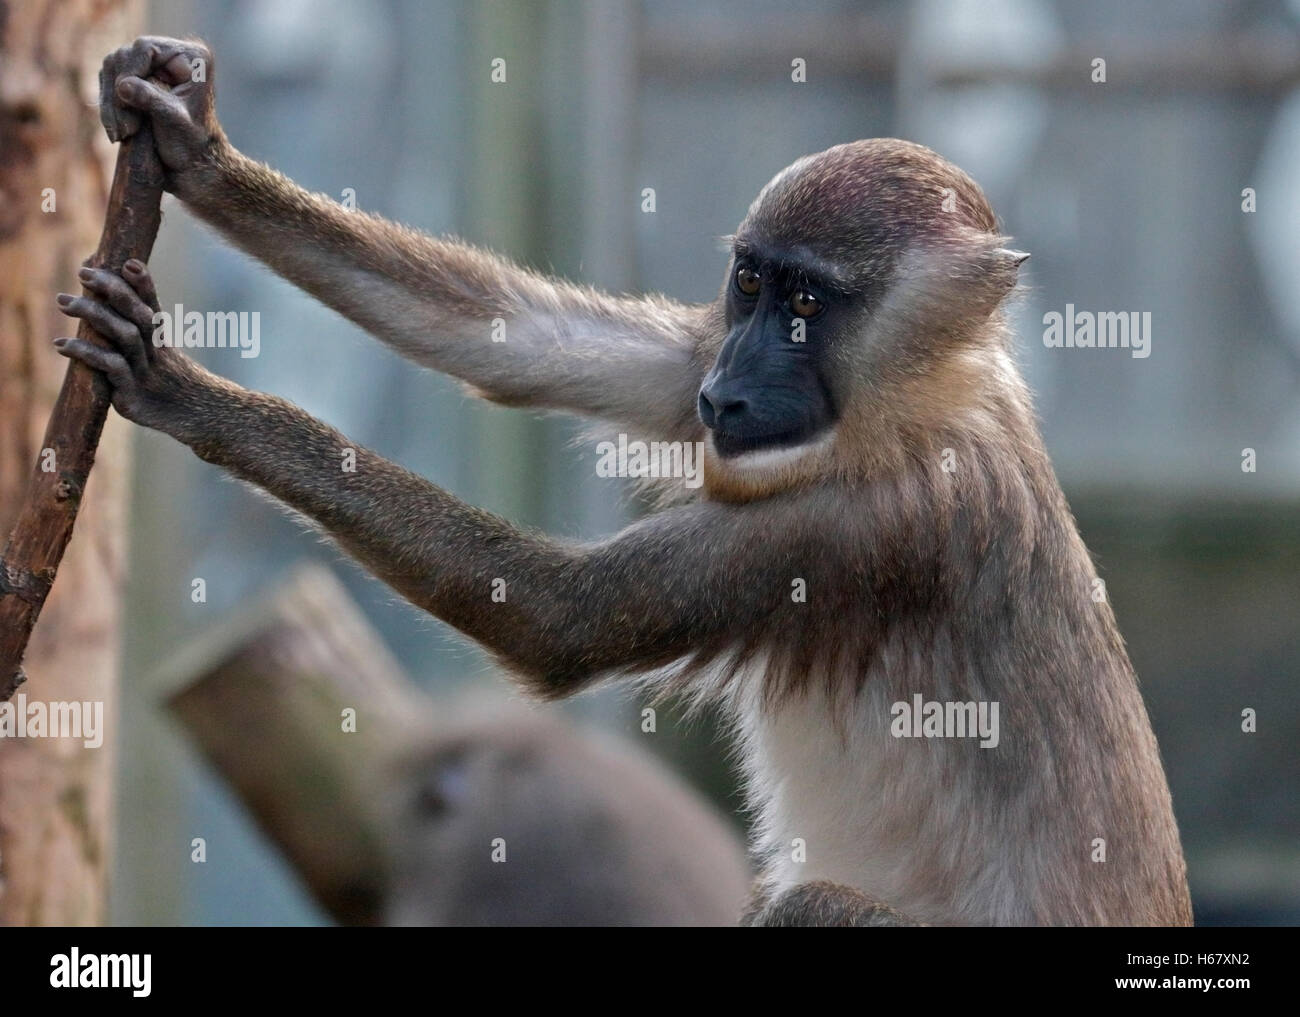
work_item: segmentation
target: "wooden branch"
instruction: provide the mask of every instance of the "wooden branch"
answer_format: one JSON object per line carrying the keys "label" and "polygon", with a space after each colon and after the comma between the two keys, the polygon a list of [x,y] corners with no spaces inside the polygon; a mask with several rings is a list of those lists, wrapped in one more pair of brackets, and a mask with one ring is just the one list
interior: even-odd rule
{"label": "wooden branch", "polygon": [[[43,456],[39,457],[33,479],[0,558],[0,702],[7,701],[26,678],[21,666],[29,638],[50,590],[73,528],[110,402],[111,389],[104,378],[81,363],[71,361],[45,433],[42,448],[55,450],[53,472],[41,470]],[[146,123],[138,133],[120,144],[101,240],[88,265],[118,269],[130,258],[148,261],[160,223],[163,174],[153,142],[151,127]],[[85,322],[80,322],[77,336],[107,345]]]}

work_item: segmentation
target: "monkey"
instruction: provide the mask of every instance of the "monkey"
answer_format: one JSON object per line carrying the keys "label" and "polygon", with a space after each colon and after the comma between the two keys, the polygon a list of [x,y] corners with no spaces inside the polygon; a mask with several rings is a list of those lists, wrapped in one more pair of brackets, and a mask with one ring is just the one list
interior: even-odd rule
{"label": "monkey", "polygon": [[[600,682],[629,681],[649,693],[717,707],[732,726],[755,819],[753,852],[761,867],[746,925],[1186,925],[1193,921],[1183,856],[1159,749],[1112,610],[1054,473],[1017,365],[1007,311],[1026,254],[1012,250],[978,184],[930,149],[894,138],[852,141],[797,160],[761,188],[731,240],[723,284],[713,302],[687,305],[659,295],[614,296],[540,274],[453,238],[433,238],[308,192],[233,148],[215,116],[213,55],[201,41],[145,37],[107,57],[101,73],[101,117],[112,141],[130,136],[148,117],[171,193],[229,241],[415,362],[458,378],[477,394],[506,406],[571,412],[661,440],[703,443],[704,480],[697,492],[663,481],[664,503],[612,537],[564,542],[517,528],[364,449],[284,400],[240,387],[149,339],[158,294],[144,264],[82,271],[86,296],[59,295],[64,313],[87,320],[112,347],[58,338],[58,350],[105,375],[120,415],[186,443],[197,455],[311,518],[340,548],[409,600],[486,648],[525,690],[559,700]],[[962,705],[997,707],[999,738],[975,741],[957,723]],[[933,732],[898,720],[910,703],[936,703],[952,723]],[[488,340],[495,319],[505,322],[506,343]],[[355,472],[339,470],[346,449],[355,449]],[[509,591],[504,604],[489,597],[495,579]]]}
{"label": "monkey", "polygon": [[733,924],[744,905],[750,874],[740,839],[718,813],[657,762],[624,741],[581,729],[551,711],[526,710],[519,704],[478,699],[439,705],[440,718],[429,738],[402,755],[391,779],[401,790],[396,843],[384,846],[393,854],[391,882],[384,909],[384,924],[408,926],[599,925],[697,926]]}

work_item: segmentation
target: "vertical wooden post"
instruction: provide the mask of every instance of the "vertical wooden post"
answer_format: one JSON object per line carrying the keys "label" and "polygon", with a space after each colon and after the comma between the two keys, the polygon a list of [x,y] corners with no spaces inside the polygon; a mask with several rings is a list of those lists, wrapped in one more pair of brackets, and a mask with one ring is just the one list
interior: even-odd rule
{"label": "vertical wooden post", "polygon": [[[71,334],[71,321],[57,312],[52,297],[57,291],[71,289],[80,261],[92,249],[104,220],[110,151],[98,123],[90,88],[103,55],[137,33],[144,6],[137,2],[0,0],[0,535],[8,533],[30,488],[34,466],[48,444],[42,436],[68,365],[48,347],[53,336]],[[32,681],[23,691],[29,702],[102,702],[106,732],[101,748],[86,748],[80,739],[0,737],[0,925],[84,925],[104,922],[111,823],[116,671],[125,539],[125,428],[110,427],[99,449],[99,465],[86,489],[74,492],[85,511],[25,657]],[[25,609],[0,624],[0,635],[12,640]],[[59,465],[65,467],[73,460],[56,449]],[[13,668],[0,673],[0,683],[12,681]],[[23,705],[20,698],[6,704],[8,711]]]}

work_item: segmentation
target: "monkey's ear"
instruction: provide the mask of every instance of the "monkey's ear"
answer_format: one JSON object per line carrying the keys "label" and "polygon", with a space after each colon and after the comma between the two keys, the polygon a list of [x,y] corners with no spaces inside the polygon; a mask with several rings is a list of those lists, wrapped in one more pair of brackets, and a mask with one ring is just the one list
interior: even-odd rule
{"label": "monkey's ear", "polygon": [[1029,255],[1005,246],[1006,238],[967,228],[954,231],[939,245],[910,247],[900,260],[887,302],[875,315],[882,320],[895,313],[900,317],[897,328],[910,334],[969,332],[969,326],[983,323],[1017,285],[1019,267]]}
{"label": "monkey's ear", "polygon": [[995,281],[996,289],[1002,294],[1010,292],[1018,282],[1020,266],[1030,257],[1029,253],[1002,246],[997,246],[988,252],[992,262],[989,266],[990,278]]}

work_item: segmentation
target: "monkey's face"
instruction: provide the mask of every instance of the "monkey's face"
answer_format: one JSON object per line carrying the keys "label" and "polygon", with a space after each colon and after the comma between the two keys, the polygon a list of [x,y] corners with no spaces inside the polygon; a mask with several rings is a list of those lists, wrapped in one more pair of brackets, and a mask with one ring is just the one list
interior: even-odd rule
{"label": "monkey's face", "polygon": [[800,160],[776,176],[759,194],[738,230],[719,308],[715,358],[699,391],[699,416],[710,433],[705,480],[714,496],[742,499],[764,496],[828,473],[864,475],[915,445],[915,433],[934,432],[934,423],[958,417],[979,394],[966,378],[982,373],[980,356],[1001,341],[987,321],[1014,283],[1021,255],[1002,248],[993,213],[978,186],[958,168],[920,146],[885,138],[845,144]]}
{"label": "monkey's face", "polygon": [[829,338],[846,313],[845,303],[828,279],[817,275],[808,251],[799,256],[738,239],[724,296],[728,331],[711,370],[704,379],[699,396],[699,415],[711,434],[715,450],[722,458],[735,458],[762,451],[803,446],[828,433],[838,414],[827,374]]}

